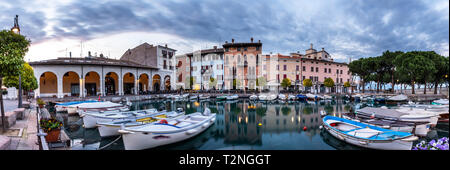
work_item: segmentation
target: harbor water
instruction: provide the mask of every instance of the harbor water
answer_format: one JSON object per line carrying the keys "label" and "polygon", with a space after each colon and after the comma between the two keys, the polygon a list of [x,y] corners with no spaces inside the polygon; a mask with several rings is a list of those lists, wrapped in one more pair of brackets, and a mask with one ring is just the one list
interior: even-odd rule
{"label": "harbor water", "polygon": [[[151,149],[162,150],[337,150],[360,150],[365,149],[348,144],[337,139],[321,128],[322,120],[319,113],[323,110],[330,115],[341,117],[341,113],[346,113],[352,110],[368,106],[375,107],[384,106],[364,103],[357,103],[339,100],[335,101],[306,102],[292,101],[287,102],[275,101],[251,101],[244,99],[229,101],[218,101],[214,99],[203,101],[154,101],[134,102],[131,107],[131,110],[137,110],[153,108],[160,109],[164,109],[170,111],[179,108],[183,108],[186,114],[203,111],[205,107],[209,107],[212,113],[217,113],[216,122],[204,132],[190,139],[173,144],[159,147]],[[67,113],[55,113],[57,117],[64,119],[64,129],[71,140],[71,149],[76,150],[123,150],[124,146],[121,137],[117,137],[100,138],[97,128],[87,129],[82,128],[82,119],[78,116],[68,116]],[[439,124],[425,137],[419,140],[430,140],[448,136],[449,129],[448,124]]]}

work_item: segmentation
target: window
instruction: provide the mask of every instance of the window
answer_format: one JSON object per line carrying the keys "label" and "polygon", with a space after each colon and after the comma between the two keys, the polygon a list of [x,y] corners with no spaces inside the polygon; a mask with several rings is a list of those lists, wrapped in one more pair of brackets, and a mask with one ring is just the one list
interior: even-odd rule
{"label": "window", "polygon": [[339,74],[339,69],[337,69],[336,74]]}
{"label": "window", "polygon": [[348,78],[347,81],[348,82],[350,82]]}
{"label": "window", "polygon": [[302,80],[305,80],[305,76],[304,77],[303,75]]}
{"label": "window", "polygon": [[296,66],[296,71],[299,71],[299,65]]}
{"label": "window", "polygon": [[240,51],[240,47],[239,48],[238,46],[237,51]]}
{"label": "window", "polygon": [[340,70],[340,74],[343,74],[343,70]]}
{"label": "window", "polygon": [[299,75],[296,75],[296,80],[299,80]]}
{"label": "window", "polygon": [[277,70],[279,70],[279,65],[277,65]]}
{"label": "window", "polygon": [[302,67],[303,71],[306,71],[306,67],[304,66]]}
{"label": "window", "polygon": [[257,46],[256,49],[256,51],[259,51],[259,46]]}
{"label": "window", "polygon": [[340,78],[340,83],[343,83],[342,78]]}
{"label": "window", "polygon": [[278,73],[277,75],[277,83],[279,83],[280,82],[279,75]]}
{"label": "window", "polygon": [[327,68],[324,68],[324,73],[327,73]]}
{"label": "window", "polygon": [[247,47],[244,47],[244,51],[247,51]]}
{"label": "window", "polygon": [[178,82],[182,82],[182,75],[181,73],[178,77]]}
{"label": "window", "polygon": [[285,73],[283,76],[283,79],[286,79],[287,77],[287,75]]}
{"label": "window", "polygon": [[282,66],[285,68],[283,68],[285,72],[287,69],[287,65]]}
{"label": "window", "polygon": [[317,66],[316,68],[316,72],[319,72],[319,68]]}
{"label": "window", "polygon": [[314,72],[314,67],[311,67],[311,72]]}
{"label": "window", "polygon": [[331,68],[329,68],[328,71],[328,73],[331,73]]}

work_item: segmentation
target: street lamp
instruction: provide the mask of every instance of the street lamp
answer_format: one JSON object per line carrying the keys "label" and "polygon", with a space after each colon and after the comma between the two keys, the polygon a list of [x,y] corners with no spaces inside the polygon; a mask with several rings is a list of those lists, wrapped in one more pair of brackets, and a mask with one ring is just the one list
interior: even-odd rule
{"label": "street lamp", "polygon": [[[19,71],[19,91],[18,104],[18,108],[22,108],[22,89],[21,85],[22,83],[21,78],[21,74]],[[14,25],[11,29],[11,31],[15,33],[15,34],[19,34],[20,36],[20,28],[18,22],[18,16],[17,14],[14,20]]]}

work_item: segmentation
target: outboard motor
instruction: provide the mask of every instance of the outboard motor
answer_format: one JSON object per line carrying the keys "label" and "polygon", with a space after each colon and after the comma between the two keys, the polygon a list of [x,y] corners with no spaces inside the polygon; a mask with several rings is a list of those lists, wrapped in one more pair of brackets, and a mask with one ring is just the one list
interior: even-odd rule
{"label": "outboard motor", "polygon": [[209,108],[205,108],[204,112],[201,114],[204,116],[208,116],[212,113],[211,112]]}

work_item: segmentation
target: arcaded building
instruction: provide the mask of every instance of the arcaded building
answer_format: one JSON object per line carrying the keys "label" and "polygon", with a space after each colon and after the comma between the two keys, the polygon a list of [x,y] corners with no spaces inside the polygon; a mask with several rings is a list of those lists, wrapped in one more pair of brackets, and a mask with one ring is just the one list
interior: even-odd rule
{"label": "arcaded building", "polygon": [[132,49],[128,49],[119,60],[108,58],[102,55],[98,56],[93,56],[89,53],[87,57],[78,58],[72,57],[63,57],[54,59],[32,62],[28,63],[33,67],[35,76],[38,81],[38,89],[35,90],[35,97],[53,97],[62,98],[70,96],[82,97],[89,96],[124,95],[131,94],[139,94],[143,92],[153,91],[168,90],[175,89],[174,81],[175,73],[174,60],[175,50],[164,46],[155,46],[145,43]]}

